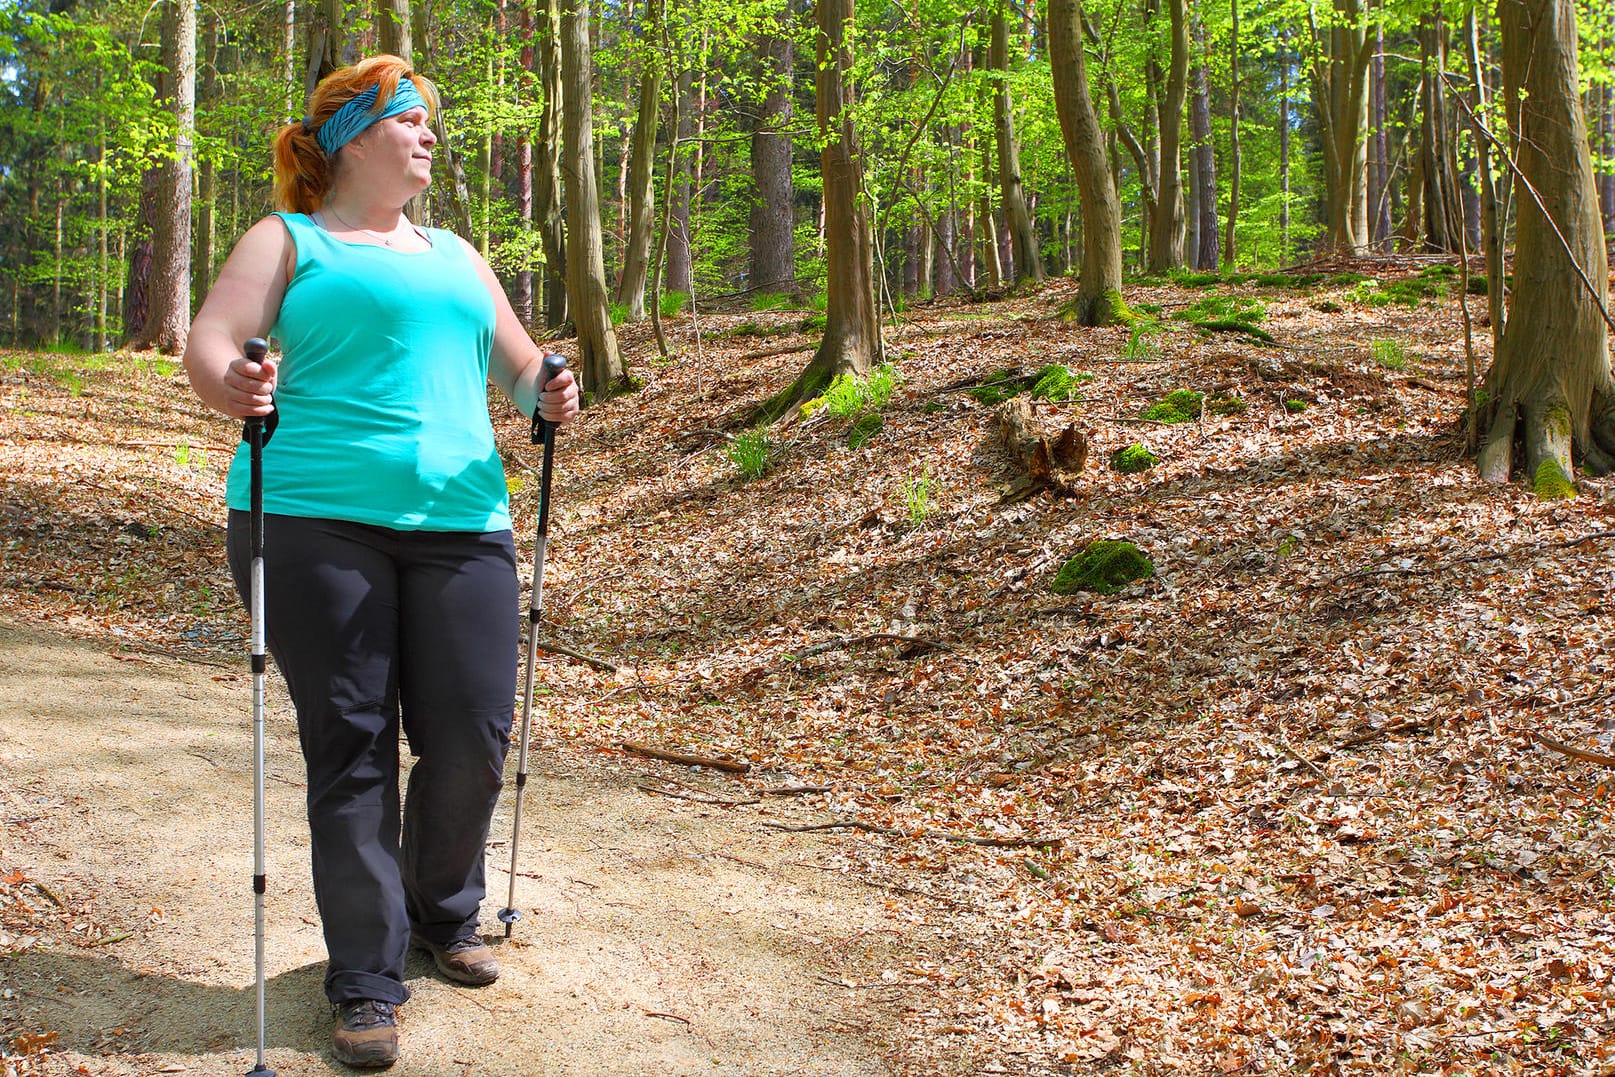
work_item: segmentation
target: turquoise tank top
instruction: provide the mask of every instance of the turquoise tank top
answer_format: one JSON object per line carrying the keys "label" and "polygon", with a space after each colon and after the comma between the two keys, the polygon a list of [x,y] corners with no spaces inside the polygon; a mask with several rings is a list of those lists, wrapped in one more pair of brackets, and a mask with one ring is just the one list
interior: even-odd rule
{"label": "turquoise tank top", "polygon": [[[450,231],[424,229],[432,248],[416,253],[336,240],[304,214],[280,213],[296,246],[296,266],[273,330],[281,350],[275,401],[280,421],[264,453],[264,506],[267,513],[342,520],[405,530],[487,532],[510,528],[506,481],[487,409],[487,383],[495,317],[493,302],[459,240]],[[249,509],[250,451],[240,444],[227,477],[227,505],[233,509]]]}

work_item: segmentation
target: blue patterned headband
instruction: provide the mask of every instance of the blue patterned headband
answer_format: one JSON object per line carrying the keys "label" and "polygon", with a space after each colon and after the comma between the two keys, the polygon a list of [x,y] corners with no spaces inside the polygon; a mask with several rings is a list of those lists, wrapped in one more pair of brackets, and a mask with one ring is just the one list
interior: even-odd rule
{"label": "blue patterned headband", "polygon": [[426,108],[427,104],[411,79],[401,77],[385,108],[375,109],[379,86],[371,86],[345,103],[315,132],[318,143],[328,156],[334,156],[338,150],[374,123],[403,113],[415,108]]}

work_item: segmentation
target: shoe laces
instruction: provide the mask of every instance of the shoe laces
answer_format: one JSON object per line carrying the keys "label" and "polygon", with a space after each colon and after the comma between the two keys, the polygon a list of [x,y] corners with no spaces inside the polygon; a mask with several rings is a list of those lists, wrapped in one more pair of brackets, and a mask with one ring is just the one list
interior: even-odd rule
{"label": "shoe laces", "polygon": [[344,1027],[351,1031],[359,1031],[391,1025],[395,1022],[395,1004],[379,1000],[365,999],[339,1004],[338,1011]]}

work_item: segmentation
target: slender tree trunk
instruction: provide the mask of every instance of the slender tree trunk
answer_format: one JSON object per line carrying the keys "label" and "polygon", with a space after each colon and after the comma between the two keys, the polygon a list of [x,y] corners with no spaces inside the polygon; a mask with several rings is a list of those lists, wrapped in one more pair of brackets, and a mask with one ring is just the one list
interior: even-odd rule
{"label": "slender tree trunk", "polygon": [[1420,151],[1423,169],[1424,243],[1426,251],[1445,252],[1455,249],[1456,243],[1448,227],[1449,212],[1454,200],[1454,192],[1449,189],[1444,164],[1448,152],[1443,89],[1440,85],[1438,72],[1445,66],[1445,23],[1438,12],[1425,14],[1420,21],[1420,37],[1423,66],[1421,74],[1421,130]]}
{"label": "slender tree trunk", "polygon": [[794,63],[794,44],[782,25],[775,23],[764,29],[758,48],[766,89],[759,120],[750,140],[751,168],[756,195],[750,217],[750,285],[754,290],[795,295],[794,198],[791,168],[792,74]]}
{"label": "slender tree trunk", "polygon": [[1211,103],[1204,27],[1197,14],[1192,21],[1192,34],[1198,59],[1193,72],[1193,96],[1190,113],[1192,142],[1193,180],[1198,221],[1195,266],[1200,269],[1217,269],[1219,248],[1215,151],[1211,117]]}
{"label": "slender tree trunk", "polygon": [[1240,104],[1241,78],[1239,62],[1239,52],[1241,45],[1239,0],[1230,0],[1231,19],[1230,66],[1230,150],[1229,154],[1230,194],[1223,244],[1223,260],[1229,269],[1237,268],[1237,224],[1240,208],[1242,177],[1242,167],[1240,137]]}
{"label": "slender tree trunk", "polygon": [[[523,234],[531,234],[533,227],[534,192],[533,151],[531,132],[525,122],[519,129],[517,137],[517,213]],[[521,46],[519,61],[524,96],[530,94],[541,80],[534,78],[536,54],[534,44],[533,0],[520,0]],[[516,273],[512,304],[524,327],[530,332],[534,326],[534,273],[525,263]]]}
{"label": "slender tree trunk", "polygon": [[1363,0],[1333,0],[1330,24],[1322,29],[1313,26],[1314,53],[1313,94],[1321,129],[1327,208],[1325,248],[1339,251],[1356,251],[1368,245],[1367,180],[1368,66],[1374,52],[1369,43]]}
{"label": "slender tree trunk", "polygon": [[958,286],[954,273],[955,225],[957,213],[950,209],[939,217],[934,237],[935,245],[940,256],[934,258],[934,295],[939,297],[953,294]]}
{"label": "slender tree trunk", "polygon": [[1578,451],[1590,471],[1609,471],[1615,449],[1615,384],[1612,380],[1604,306],[1607,300],[1607,263],[1588,138],[1579,94],[1575,0],[1499,0],[1504,82],[1516,160],[1524,181],[1518,202],[1513,287],[1509,316],[1486,386],[1492,411],[1489,432],[1479,456],[1480,474],[1490,481],[1507,481],[1517,441],[1522,446],[1525,475],[1542,497],[1573,495],[1572,453]]}
{"label": "slender tree trunk", "polygon": [[[637,322],[645,319],[645,293],[655,221],[655,208],[653,175],[661,94],[662,60],[659,47],[644,49],[637,113],[632,139],[632,156],[629,174],[630,220],[617,299],[625,306],[627,320]],[[665,0],[651,0],[646,9],[646,41],[660,42]]]}
{"label": "slender tree trunk", "polygon": [[537,42],[542,101],[535,147],[534,190],[534,215],[539,228],[545,259],[543,299],[546,325],[554,331],[568,322],[567,247],[562,202],[563,190],[560,173],[562,150],[562,114],[564,97],[559,0],[544,0]]}
{"label": "slender tree trunk", "polygon": [[1374,51],[1370,64],[1370,121],[1369,188],[1370,244],[1377,250],[1388,250],[1392,231],[1391,196],[1393,188],[1387,126],[1387,106],[1384,55],[1384,23],[1376,23]]}
{"label": "slender tree trunk", "polygon": [[1126,317],[1121,294],[1122,266],[1120,209],[1104,144],[1104,136],[1091,100],[1083,41],[1083,13],[1081,0],[1049,0],[1047,7],[1047,31],[1057,113],[1065,147],[1080,193],[1083,231],[1082,260],[1078,291],[1071,313],[1080,325],[1103,325]]}
{"label": "slender tree trunk", "polygon": [[[197,302],[204,298],[213,280],[216,234],[217,166],[212,154],[200,160],[197,175],[196,221],[192,267]],[[208,25],[200,91],[204,114],[211,112],[211,105],[219,93],[217,74],[219,59],[218,17],[215,13]]]}
{"label": "slender tree trunk", "polygon": [[1280,137],[1280,165],[1281,189],[1280,220],[1284,259],[1288,259],[1292,248],[1290,230],[1291,175],[1290,160],[1291,128],[1291,105],[1289,87],[1290,65],[1287,44],[1287,35],[1282,35],[1279,49],[1280,61],[1280,98],[1278,114],[1278,122]]}
{"label": "slender tree trunk", "polygon": [[1182,126],[1187,86],[1189,47],[1187,0],[1167,0],[1170,25],[1170,58],[1157,114],[1159,174],[1155,212],[1150,226],[1149,269],[1153,272],[1163,272],[1183,266],[1184,220],[1181,163]]}
{"label": "slender tree trunk", "polygon": [[[667,246],[666,286],[669,291],[692,295],[692,259],[690,228],[692,189],[689,157],[687,152],[676,161],[677,170],[670,197],[670,212]],[[692,98],[694,80],[689,70],[679,72],[675,91],[680,97],[680,126],[677,133],[681,144],[689,144],[695,137],[694,105]]]}
{"label": "slender tree trunk", "polygon": [[380,51],[398,56],[408,61],[413,55],[411,0],[374,0],[374,18],[378,33]]}
{"label": "slender tree trunk", "polygon": [[190,328],[190,271],[192,175],[195,129],[196,11],[193,0],[167,0],[164,16],[164,51],[170,76],[168,87],[176,128],[173,158],[161,166],[151,273],[148,289],[149,308],[146,322],[129,344],[136,350],[154,349],[172,355],[182,351]]}
{"label": "slender tree trunk", "polygon": [[564,0],[561,19],[562,80],[564,85],[562,170],[566,196],[568,291],[569,305],[577,332],[580,380],[583,390],[598,399],[612,392],[623,379],[624,369],[610,315],[603,260],[603,241],[594,158],[592,100],[592,66],[589,0]]}
{"label": "slender tree trunk", "polygon": [[1008,42],[1003,0],[999,1],[991,20],[991,66],[994,71],[994,116],[1000,190],[1011,247],[1013,271],[1017,285],[1024,281],[1042,282],[1046,276],[1021,174],[1020,155],[1008,82]]}

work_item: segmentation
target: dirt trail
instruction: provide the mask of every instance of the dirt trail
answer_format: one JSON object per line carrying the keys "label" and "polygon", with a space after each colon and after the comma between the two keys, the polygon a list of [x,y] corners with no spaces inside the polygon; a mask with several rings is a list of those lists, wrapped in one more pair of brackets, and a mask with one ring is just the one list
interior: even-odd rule
{"label": "dirt trail", "polygon": [[[499,945],[505,972],[498,984],[476,991],[450,986],[412,955],[397,1075],[847,1075],[891,1073],[900,990],[880,980],[915,943],[865,890],[814,864],[826,856],[824,839],[750,830],[716,809],[648,796],[635,788],[632,764],[582,760],[540,744],[527,794],[518,905],[527,910],[513,941]],[[40,1072],[55,1074],[244,1073],[251,1065],[253,1014],[249,680],[232,669],[140,655],[114,658],[107,647],[0,618],[0,869],[42,883],[65,907],[31,945],[0,965],[0,1033],[57,1033]],[[288,705],[271,695],[269,763],[269,1063],[282,1077],[349,1072],[326,1055],[331,1018],[321,992],[323,955],[308,876],[300,765]],[[499,938],[510,821],[508,795],[495,821],[484,929]]]}

